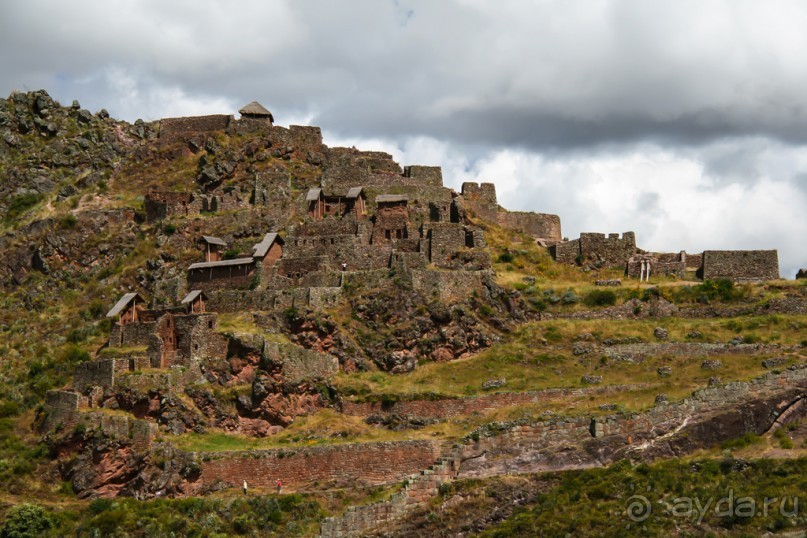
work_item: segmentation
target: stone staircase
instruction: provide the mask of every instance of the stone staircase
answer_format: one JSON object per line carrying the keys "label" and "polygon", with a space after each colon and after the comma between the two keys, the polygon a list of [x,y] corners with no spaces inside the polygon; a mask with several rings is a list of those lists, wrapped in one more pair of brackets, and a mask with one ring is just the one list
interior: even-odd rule
{"label": "stone staircase", "polygon": [[429,468],[422,470],[419,474],[408,477],[405,487],[389,499],[366,505],[349,507],[342,516],[325,518],[321,525],[320,538],[338,538],[362,536],[375,530],[379,530],[388,524],[403,517],[413,510],[426,504],[438,494],[440,485],[454,480],[458,474],[460,463],[460,446],[454,446],[449,455],[437,459]]}

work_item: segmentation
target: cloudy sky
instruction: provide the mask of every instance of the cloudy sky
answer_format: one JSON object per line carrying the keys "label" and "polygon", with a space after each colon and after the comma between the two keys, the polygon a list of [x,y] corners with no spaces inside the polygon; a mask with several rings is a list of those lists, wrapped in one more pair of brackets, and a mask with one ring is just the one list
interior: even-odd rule
{"label": "cloudy sky", "polygon": [[255,98],[272,110],[278,124],[321,125],[327,145],[389,150],[401,164],[442,165],[447,186],[458,188],[464,180],[496,182],[500,203],[507,208],[560,214],[565,237],[588,231],[610,232],[635,231],[640,247],[658,251],[779,248],[782,275],[791,279],[807,262],[807,65],[807,3],[799,1],[693,0],[343,0],[219,0],[11,0],[0,2],[0,94],[43,88],[65,105],[76,99],[93,112],[105,107],[115,117],[129,121],[209,113],[231,113]]}

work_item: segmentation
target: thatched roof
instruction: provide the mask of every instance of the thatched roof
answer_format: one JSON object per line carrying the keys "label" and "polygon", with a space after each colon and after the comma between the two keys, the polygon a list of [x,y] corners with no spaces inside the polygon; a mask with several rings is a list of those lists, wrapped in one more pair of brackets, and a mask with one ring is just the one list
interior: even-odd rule
{"label": "thatched roof", "polygon": [[246,265],[253,264],[255,260],[252,257],[248,258],[242,258],[209,262],[201,262],[190,265],[188,269],[190,270],[208,268],[232,266]]}
{"label": "thatched roof", "polygon": [[251,102],[238,111],[242,116],[261,117],[267,117],[273,122],[273,117],[270,111],[268,110],[262,105],[256,101]]}
{"label": "thatched roof", "polygon": [[309,190],[307,194],[306,201],[310,202],[312,201],[316,201],[319,199],[322,192],[322,189],[318,188],[313,188]]}
{"label": "thatched roof", "polygon": [[358,197],[362,192],[363,188],[361,186],[357,187],[353,187],[349,189],[346,198],[351,199],[359,198]]}
{"label": "thatched roof", "polygon": [[203,235],[202,238],[203,241],[211,245],[227,246],[227,243],[221,239],[213,236],[209,236]]}
{"label": "thatched roof", "polygon": [[204,300],[208,298],[202,290],[193,290],[187,294],[185,298],[182,299],[181,303],[186,304],[190,303],[200,297]]}
{"label": "thatched roof", "polygon": [[275,233],[267,233],[261,242],[257,244],[253,247],[254,250],[253,257],[263,259],[267,254],[273,243],[277,241],[280,245],[284,245],[284,240]]}
{"label": "thatched roof", "polygon": [[145,300],[137,293],[128,293],[123,295],[119,300],[107,314],[106,317],[112,318],[122,312],[133,300],[145,303]]}

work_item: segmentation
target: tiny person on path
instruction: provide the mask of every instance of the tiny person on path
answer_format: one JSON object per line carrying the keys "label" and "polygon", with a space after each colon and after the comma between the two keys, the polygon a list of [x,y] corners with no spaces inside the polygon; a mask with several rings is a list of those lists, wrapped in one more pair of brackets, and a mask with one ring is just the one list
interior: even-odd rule
{"label": "tiny person on path", "polygon": [[343,261],[341,264],[341,269],[342,271],[346,271],[347,269],[347,263]]}
{"label": "tiny person on path", "polygon": [[243,487],[242,485],[244,495],[247,495],[248,489],[248,485],[245,479],[243,482]]}
{"label": "tiny person on path", "polygon": [[277,479],[276,485],[277,493],[278,494],[282,493],[281,492],[282,487],[282,483],[280,479]]}

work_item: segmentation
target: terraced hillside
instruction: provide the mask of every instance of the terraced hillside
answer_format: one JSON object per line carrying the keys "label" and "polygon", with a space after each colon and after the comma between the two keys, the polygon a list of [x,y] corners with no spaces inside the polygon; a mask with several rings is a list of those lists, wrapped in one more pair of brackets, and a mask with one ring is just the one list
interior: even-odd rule
{"label": "terraced hillside", "polygon": [[[556,262],[547,247],[561,244],[560,219],[553,215],[508,212],[497,205],[494,185],[466,184],[460,193],[445,187],[439,167],[397,164],[387,154],[326,146],[317,127],[275,127],[268,119],[221,116],[128,123],[55,102],[42,90],[0,100],[0,205],[4,212],[0,242],[0,470],[2,537],[22,529],[39,534],[139,535],[428,536],[751,534],[805,530],[807,519],[793,501],[806,489],[807,281],[701,280],[683,260],[673,274],[652,273],[648,281],[624,276],[629,260],[614,264],[606,254]],[[676,498],[719,501],[728,492],[757,504],[687,512]]]}

